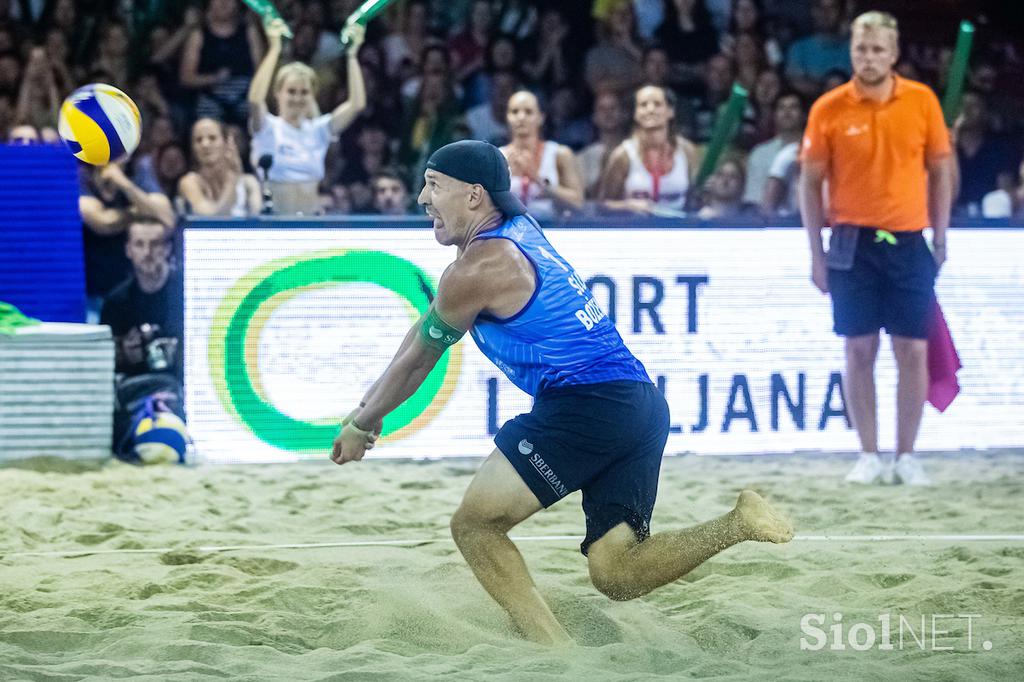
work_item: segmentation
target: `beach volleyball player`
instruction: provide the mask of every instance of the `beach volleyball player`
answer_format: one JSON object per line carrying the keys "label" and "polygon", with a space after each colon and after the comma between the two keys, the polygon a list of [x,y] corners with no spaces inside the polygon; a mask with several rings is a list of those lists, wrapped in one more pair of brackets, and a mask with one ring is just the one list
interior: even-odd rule
{"label": "beach volleyball player", "polygon": [[429,158],[419,202],[433,219],[434,236],[441,245],[457,247],[457,257],[441,276],[436,297],[427,313],[410,329],[389,367],[366,394],[361,405],[346,418],[331,455],[337,464],[361,459],[380,433],[383,418],[414,393],[443,353],[469,331],[482,352],[519,387],[536,398],[532,411],[506,422],[495,437],[497,448],[481,466],[451,521],[452,536],[478,579],[528,638],[551,644],[570,640],[536,589],[521,556],[507,535],[512,527],[575,490],[582,490],[587,534],[581,546],[595,587],[613,599],[632,599],[677,579],[717,553],[744,540],[788,542],[793,529],[756,492],[742,491],[733,511],[690,529],[649,534],[649,527],[669,425],[669,407],[571,265],[562,258],[510,189],[509,167],[501,152],[489,143],[467,140],[443,146]]}

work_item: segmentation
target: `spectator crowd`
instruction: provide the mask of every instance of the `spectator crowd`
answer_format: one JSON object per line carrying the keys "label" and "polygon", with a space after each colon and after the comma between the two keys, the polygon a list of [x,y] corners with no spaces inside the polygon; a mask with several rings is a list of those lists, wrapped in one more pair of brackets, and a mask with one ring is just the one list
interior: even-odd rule
{"label": "spectator crowd", "polygon": [[[338,37],[360,0],[279,0],[276,4],[294,37],[285,40],[283,24],[264,24],[238,0],[116,2],[112,0],[0,0],[0,138],[17,145],[55,142],[58,105],[77,86],[100,81],[124,89],[139,105],[144,123],[141,145],[128,162],[81,171],[88,288],[96,306],[133,272],[140,285],[113,298],[119,302],[160,295],[158,285],[176,282],[151,260],[174,257],[161,240],[172,240],[178,215],[240,216],[262,213],[414,213],[425,161],[440,146],[461,138],[484,139],[502,148],[512,168],[514,188],[539,218],[575,212],[621,211],[714,219],[795,217],[799,146],[809,106],[820,94],[850,79],[849,22],[857,13],[878,7],[859,0],[579,0],[401,0],[362,30]],[[962,179],[954,215],[1024,218],[1024,168],[1021,164],[1024,57],[1014,27],[975,12],[978,29],[961,113],[952,129]],[[895,8],[903,23],[898,73],[943,93],[959,14],[940,18],[932,2],[920,1]],[[750,93],[736,135],[712,174],[700,185],[695,180],[703,151],[735,82]]]}
{"label": "spectator crowd", "polygon": [[[280,0],[277,5],[295,36],[285,41],[237,0],[118,2],[111,0],[0,0],[0,134],[12,143],[54,141],[58,103],[78,84],[108,82],[128,92],[143,110],[143,144],[116,179],[121,197],[163,193],[177,212],[241,217],[261,210],[261,171],[273,185],[278,213],[394,213],[399,205],[413,210],[426,157],[444,143],[468,137],[503,145],[539,214],[582,210],[584,205],[647,212],[662,207],[701,216],[794,215],[798,144],[808,107],[819,94],[849,79],[848,24],[854,14],[871,8],[855,0],[813,0],[807,4],[771,0],[598,0],[570,3],[523,0],[402,0],[370,25],[364,43],[343,47],[338,34],[359,0]],[[1021,185],[1022,90],[1018,85],[1024,62],[1010,25],[1003,33],[981,20],[962,113],[955,126],[962,181],[955,211],[964,216],[1009,216],[1023,213]],[[900,73],[942,91],[956,21],[945,31],[903,29]],[[734,82],[750,92],[740,129],[714,175],[699,188],[690,186],[699,157]],[[658,178],[682,151],[688,179],[665,197],[641,196],[610,162],[618,145],[633,139],[628,160]],[[279,119],[314,128],[321,111],[334,114],[315,142],[323,159],[284,159],[289,140],[266,140]],[[654,144],[637,124],[636,93],[644,85],[660,87],[668,110],[667,137]],[[532,94],[536,133],[516,133],[510,101],[520,91]],[[309,116],[288,114],[283,75],[307,90]],[[271,166],[262,172],[257,163],[269,153]]]}

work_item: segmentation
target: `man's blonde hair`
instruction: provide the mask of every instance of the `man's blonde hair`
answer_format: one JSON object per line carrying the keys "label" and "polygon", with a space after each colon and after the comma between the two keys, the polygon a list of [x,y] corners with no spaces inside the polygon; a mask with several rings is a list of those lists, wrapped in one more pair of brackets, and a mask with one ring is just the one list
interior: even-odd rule
{"label": "man's blonde hair", "polygon": [[308,118],[315,118],[320,115],[320,111],[319,106],[316,100],[316,95],[319,89],[319,79],[315,71],[309,66],[300,62],[292,62],[281,67],[274,78],[273,87],[275,94],[281,90],[286,80],[294,75],[304,79],[309,83],[312,95],[312,102],[307,113]]}
{"label": "man's blonde hair", "polygon": [[853,21],[852,26],[853,31],[859,28],[866,30],[882,28],[894,30],[898,40],[898,23],[896,17],[887,12],[877,11],[870,11],[860,15]]}

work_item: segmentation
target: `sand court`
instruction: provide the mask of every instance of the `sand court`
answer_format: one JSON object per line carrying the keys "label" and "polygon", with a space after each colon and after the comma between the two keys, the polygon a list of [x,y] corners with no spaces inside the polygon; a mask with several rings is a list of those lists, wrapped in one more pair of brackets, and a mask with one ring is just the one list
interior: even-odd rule
{"label": "sand court", "polygon": [[[745,543],[723,553],[675,583],[633,602],[612,602],[591,587],[578,545],[584,522],[576,494],[514,530],[539,588],[579,646],[559,652],[524,642],[475,580],[447,534],[448,520],[480,459],[419,462],[371,461],[342,469],[324,464],[140,468],[110,463],[100,471],[47,462],[0,470],[0,585],[0,679],[426,679],[444,674],[457,679],[635,679],[674,677],[825,679],[938,674],[944,679],[1009,678],[1024,665],[1024,515],[1019,508],[1024,457],[1010,452],[930,457],[936,488],[852,487],[840,482],[848,460],[833,456],[665,459],[653,530],[691,525],[730,508],[741,485],[758,490],[793,519],[798,536],[786,546]],[[880,649],[885,618],[893,650]]]}

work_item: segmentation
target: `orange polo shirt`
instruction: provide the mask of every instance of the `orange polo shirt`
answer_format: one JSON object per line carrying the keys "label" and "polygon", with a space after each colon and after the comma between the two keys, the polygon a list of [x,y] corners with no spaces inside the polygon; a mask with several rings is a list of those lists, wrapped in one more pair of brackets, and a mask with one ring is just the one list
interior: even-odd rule
{"label": "orange polo shirt", "polygon": [[894,231],[917,231],[930,225],[927,202],[928,175],[926,161],[951,154],[949,136],[937,97],[925,84],[895,76],[893,95],[885,103],[864,98],[853,80],[824,94],[811,107],[800,156],[801,161],[826,162],[829,200],[830,224],[848,223]]}

